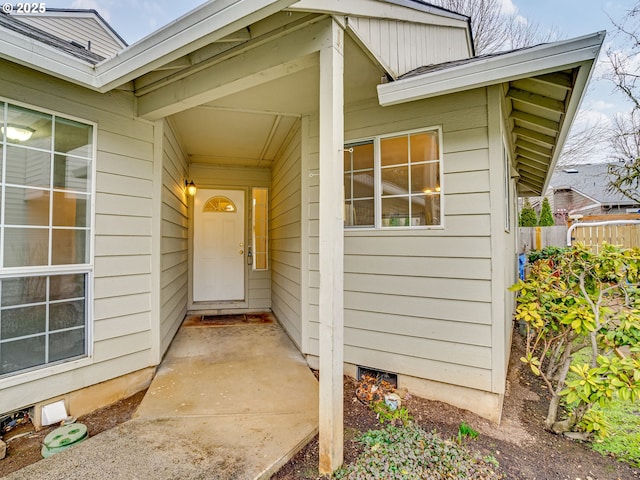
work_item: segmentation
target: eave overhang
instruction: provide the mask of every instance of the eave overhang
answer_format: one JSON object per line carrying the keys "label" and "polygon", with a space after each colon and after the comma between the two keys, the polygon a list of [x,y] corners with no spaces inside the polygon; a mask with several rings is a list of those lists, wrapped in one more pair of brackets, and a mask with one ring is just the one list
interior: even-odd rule
{"label": "eave overhang", "polygon": [[541,195],[547,189],[550,178],[584,94],[604,40],[605,31],[583,37],[529,48],[430,67],[424,72],[413,76],[409,74],[398,81],[378,86],[379,103],[384,107],[497,84],[502,85],[506,126],[509,132],[509,148],[518,176],[518,192],[524,196]]}
{"label": "eave overhang", "polygon": [[94,66],[61,51],[19,34],[3,29],[0,44],[0,57],[42,72],[103,93],[123,85],[136,78],[209,44],[291,5],[296,0],[211,0],[123,50],[115,56],[105,60]]}

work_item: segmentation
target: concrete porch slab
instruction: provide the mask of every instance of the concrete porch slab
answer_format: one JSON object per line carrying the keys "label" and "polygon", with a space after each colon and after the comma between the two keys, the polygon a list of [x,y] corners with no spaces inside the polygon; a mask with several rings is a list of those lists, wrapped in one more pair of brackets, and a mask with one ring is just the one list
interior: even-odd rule
{"label": "concrete porch slab", "polygon": [[276,322],[271,324],[216,327],[204,326],[185,326],[181,327],[133,419],[54,456],[9,475],[7,479],[66,479],[74,477],[86,479],[202,479],[206,478],[248,480],[268,478],[318,432],[318,383],[295,346]]}

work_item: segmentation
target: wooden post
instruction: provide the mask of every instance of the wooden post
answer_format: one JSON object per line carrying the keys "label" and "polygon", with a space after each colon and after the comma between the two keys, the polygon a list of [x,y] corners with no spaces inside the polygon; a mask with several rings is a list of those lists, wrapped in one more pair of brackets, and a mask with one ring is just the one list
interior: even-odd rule
{"label": "wooden post", "polygon": [[329,25],[330,42],[320,50],[319,146],[320,194],[319,221],[319,267],[320,277],[319,300],[319,364],[320,370],[319,393],[319,470],[321,474],[331,474],[343,463],[343,257],[343,196],[343,144],[344,140],[343,81],[343,60],[344,32],[333,19]]}

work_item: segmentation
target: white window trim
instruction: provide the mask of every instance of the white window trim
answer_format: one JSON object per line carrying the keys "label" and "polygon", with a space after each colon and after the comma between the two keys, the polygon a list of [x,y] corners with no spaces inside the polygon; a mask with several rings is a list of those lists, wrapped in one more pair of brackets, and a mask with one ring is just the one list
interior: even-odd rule
{"label": "white window trim", "polygon": [[[392,234],[399,231],[408,232],[431,230],[445,230],[445,202],[446,188],[444,182],[444,163],[443,140],[443,133],[441,124],[433,126],[401,131],[353,139],[345,141],[345,148],[355,144],[373,141],[374,151],[374,208],[375,212],[374,219],[374,226],[345,226],[344,231],[350,235],[359,232],[368,232],[375,231],[381,234],[385,233]],[[404,226],[382,226],[382,185],[380,144],[382,139],[391,138],[425,132],[438,131],[439,171],[439,182],[441,190],[440,195],[440,223],[436,225]]]}
{"label": "white window trim", "polygon": [[[21,276],[29,276],[83,273],[87,274],[86,291],[86,321],[85,330],[86,356],[76,357],[67,361],[63,360],[52,364],[47,364],[8,374],[0,379],[0,389],[19,385],[50,376],[77,369],[94,363],[94,286],[96,206],[97,145],[98,135],[98,126],[97,122],[22,102],[6,97],[0,96],[0,103],[26,108],[38,112],[92,126],[91,177],[90,189],[87,193],[90,197],[89,231],[88,250],[88,263],[82,264],[0,268],[0,278],[9,278]],[[0,243],[0,256],[4,246]],[[4,108],[1,113],[4,121]],[[3,158],[3,170],[6,163]]]}

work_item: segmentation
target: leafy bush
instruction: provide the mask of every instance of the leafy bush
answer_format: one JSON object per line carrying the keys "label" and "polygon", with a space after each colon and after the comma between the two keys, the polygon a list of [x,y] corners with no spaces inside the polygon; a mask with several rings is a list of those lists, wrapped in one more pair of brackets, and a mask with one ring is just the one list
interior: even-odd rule
{"label": "leafy bush", "polygon": [[[519,292],[515,318],[525,323],[527,330],[526,355],[521,358],[545,383],[551,396],[545,427],[558,433],[579,430],[596,433],[603,437],[607,424],[596,414],[585,415],[596,404],[604,406],[616,399],[635,402],[640,400],[640,297],[637,292],[640,279],[640,249],[623,249],[605,244],[597,255],[579,244],[556,254],[548,261],[542,260],[534,263],[526,280],[514,285],[511,290]],[[577,353],[586,348],[591,349],[590,363],[574,361]],[[558,421],[563,399],[573,407],[566,419]],[[574,378],[568,376],[571,371]]]}
{"label": "leafy bush", "polygon": [[497,463],[493,457],[482,458],[471,454],[468,450],[454,442],[441,439],[436,432],[428,433],[417,426],[412,425],[405,427],[388,426],[379,430],[372,430],[363,434],[358,441],[365,446],[365,450],[354,464],[344,467],[336,472],[335,478],[349,480],[373,480],[377,479],[392,480],[416,480],[421,479],[436,480],[457,478],[471,480],[503,479],[505,477],[496,471]]}
{"label": "leafy bush", "polygon": [[540,250],[533,250],[527,254],[527,259],[528,263],[532,264],[539,260],[544,259],[549,259],[553,260],[554,258],[562,255],[566,251],[568,247],[548,246]]}

